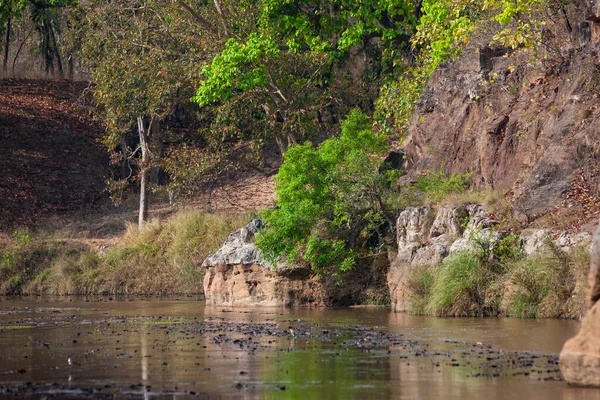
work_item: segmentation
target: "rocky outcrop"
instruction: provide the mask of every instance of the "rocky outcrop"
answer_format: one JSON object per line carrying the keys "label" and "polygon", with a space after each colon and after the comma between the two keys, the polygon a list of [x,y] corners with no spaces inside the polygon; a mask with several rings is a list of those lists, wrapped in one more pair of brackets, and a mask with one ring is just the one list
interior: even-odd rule
{"label": "rocky outcrop", "polygon": [[[406,290],[411,269],[420,265],[438,265],[447,257],[460,251],[475,251],[484,246],[494,247],[507,233],[493,227],[499,223],[489,216],[481,204],[469,204],[455,207],[441,205],[436,208],[430,205],[406,208],[397,219],[397,234],[398,252],[389,269],[387,277],[393,311],[406,312],[410,295]],[[520,236],[521,249],[527,258],[543,251],[549,243],[566,252],[577,246],[590,246],[592,241],[591,235],[584,231],[575,234],[567,233],[557,234],[547,229],[525,229]],[[600,288],[597,295],[600,297]]]}
{"label": "rocky outcrop", "polygon": [[316,279],[309,279],[308,271],[299,270],[292,274],[282,274],[258,264],[220,264],[206,269],[204,280],[204,291],[207,304],[223,306],[288,306],[312,304],[317,305],[325,305],[324,291],[320,282]]}
{"label": "rocky outcrop", "polygon": [[590,307],[576,336],[565,343],[560,355],[560,367],[566,381],[571,384],[585,386],[600,386],[600,302],[597,302],[600,298],[600,225],[594,236],[594,242],[589,277],[589,287],[588,300]]}
{"label": "rocky outcrop", "polygon": [[203,284],[206,304],[225,306],[322,306],[351,305],[370,295],[378,298],[387,296],[387,287],[385,283],[385,271],[369,266],[360,267],[344,276],[346,283],[342,285],[336,285],[336,278],[332,276],[322,277],[315,276],[308,267],[283,263],[274,266],[267,262],[254,244],[255,235],[263,226],[263,221],[255,220],[246,226],[232,233],[220,249],[205,260],[201,266],[205,269]]}
{"label": "rocky outcrop", "polygon": [[592,235],[589,233],[584,231],[573,234],[566,232],[560,233],[556,239],[555,235],[550,229],[536,229],[530,228],[523,231],[520,236],[522,245],[522,249],[526,256],[531,256],[543,250],[548,243],[551,243],[561,250],[568,252],[575,246],[583,246],[590,247],[592,243]]}
{"label": "rocky outcrop", "polygon": [[260,251],[254,246],[255,235],[264,225],[263,221],[257,219],[252,221],[246,226],[232,233],[220,249],[206,258],[202,265],[205,270],[203,286],[207,304],[226,306],[244,305],[283,306],[289,306],[299,303],[321,302],[320,296],[322,291],[320,283],[307,279],[311,272],[305,268],[291,267],[286,264],[273,266],[264,259]]}
{"label": "rocky outcrop", "polygon": [[[508,53],[506,49],[499,48],[476,47],[464,49],[461,56],[455,61],[442,64],[431,77],[413,115],[404,147],[408,174],[417,175],[424,171],[438,170],[442,165],[446,174],[474,172],[474,183],[481,188],[494,188],[511,197],[525,224],[563,205],[564,200],[572,198],[573,182],[584,175],[589,194],[597,196],[600,176],[596,170],[600,138],[600,110],[597,106],[598,89],[594,75],[599,62],[593,45],[587,45],[577,49],[565,48],[557,65],[551,71],[545,64],[532,65],[530,56],[521,52]],[[589,24],[600,27],[600,16],[588,16]],[[600,34],[594,34],[591,43],[600,43]],[[568,206],[578,207],[575,201]]]}
{"label": "rocky outcrop", "polygon": [[219,265],[236,264],[249,265],[256,264],[272,270],[276,269],[264,260],[261,253],[254,245],[254,239],[255,235],[264,225],[263,221],[259,219],[255,219],[246,226],[237,230],[231,234],[221,248],[216,252],[208,256],[203,263],[201,267],[211,267]]}
{"label": "rocky outcrop", "polygon": [[389,269],[387,278],[390,294],[392,309],[401,312],[406,311],[409,299],[406,290],[406,284],[412,267],[420,265],[436,265],[441,263],[446,257],[455,252],[473,249],[474,239],[493,241],[498,239],[500,234],[490,229],[497,222],[487,216],[482,206],[477,204],[470,204],[457,207],[441,206],[436,209],[430,205],[418,207],[410,207],[401,212],[397,220],[397,232],[398,252]]}

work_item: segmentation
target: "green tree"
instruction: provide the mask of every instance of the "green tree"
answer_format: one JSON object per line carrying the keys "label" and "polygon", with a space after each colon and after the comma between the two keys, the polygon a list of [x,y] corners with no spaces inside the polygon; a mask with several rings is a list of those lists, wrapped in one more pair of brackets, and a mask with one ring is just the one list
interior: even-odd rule
{"label": "green tree", "polygon": [[283,257],[292,262],[308,262],[316,273],[345,271],[353,269],[358,256],[369,256],[375,247],[383,245],[383,239],[393,224],[393,203],[389,183],[398,176],[394,171],[380,171],[381,158],[388,148],[385,138],[373,132],[371,119],[355,109],[343,123],[341,136],[327,139],[317,147],[309,142],[293,146],[286,151],[284,161],[276,177],[277,208],[263,214],[267,227],[260,232],[256,243],[266,257],[275,263]]}
{"label": "green tree", "polygon": [[5,33],[5,35],[3,65],[3,72],[6,73],[8,66],[8,59],[10,46],[12,22],[15,19],[19,19],[25,6],[25,0],[7,0],[0,3],[0,25],[2,28],[0,31]]}
{"label": "green tree", "polygon": [[94,82],[93,91],[95,103],[99,106],[101,117],[107,128],[104,142],[117,162],[133,161],[135,169],[114,186],[123,187],[130,178],[138,181],[140,186],[139,225],[143,224],[147,211],[147,187],[149,170],[160,165],[165,135],[169,120],[174,118],[174,114],[188,103],[193,93],[194,82],[198,80],[198,66],[211,56],[211,50],[219,41],[214,32],[197,22],[207,19],[196,12],[188,13],[179,4],[159,0],[113,1],[92,0],[81,4],[72,21],[75,27],[74,40],[80,47],[80,55],[91,72]]}
{"label": "green tree", "polygon": [[[416,22],[415,10],[412,2],[387,2],[379,0],[361,1],[347,0],[327,2],[305,0],[299,1],[265,0],[258,3],[256,24],[248,32],[232,33],[221,52],[202,70],[204,77],[194,99],[201,107],[217,103],[220,109],[237,107],[238,101],[246,104],[253,115],[239,120],[253,120],[252,132],[243,129],[248,124],[235,124],[238,128],[234,136],[250,138],[261,144],[275,139],[282,154],[288,146],[303,140],[332,135],[331,128],[355,106],[368,112],[372,106],[382,69],[380,62],[385,49],[407,44],[407,39]],[[214,126],[232,126],[230,119]],[[356,64],[362,64],[363,71],[356,71]]]}

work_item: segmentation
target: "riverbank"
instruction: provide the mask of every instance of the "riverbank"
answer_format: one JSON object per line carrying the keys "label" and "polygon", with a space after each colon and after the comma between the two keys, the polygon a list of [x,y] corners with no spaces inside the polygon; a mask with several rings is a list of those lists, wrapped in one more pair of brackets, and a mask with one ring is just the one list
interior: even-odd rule
{"label": "riverbank", "polygon": [[0,244],[0,295],[33,294],[71,295],[76,294],[148,294],[157,295],[202,293],[202,274],[198,267],[211,251],[216,250],[232,231],[245,224],[251,218],[246,214],[209,214],[183,209],[168,218],[149,220],[141,231],[133,222],[121,221],[125,230],[103,239],[69,237],[63,232],[51,230],[34,233],[27,230],[15,230],[11,237]]}
{"label": "riverbank", "polygon": [[[169,295],[202,294],[205,269],[200,266],[209,254],[215,252],[233,231],[249,222],[252,214],[208,214],[192,210],[181,210],[163,218],[150,220],[141,231],[133,222],[121,221],[125,229],[102,239],[69,236],[65,230],[15,231],[10,239],[0,243],[0,293],[4,295]],[[405,265],[406,277],[402,282],[405,309],[396,311],[439,316],[505,316],[535,318],[581,318],[585,309],[585,292],[590,259],[589,248],[584,245],[560,248],[548,237],[536,236],[537,243],[525,242],[516,234],[511,234],[496,242],[474,238],[475,245],[450,255],[439,264],[425,264]],[[337,277],[325,277],[320,280],[308,270],[301,274],[313,290],[302,292],[293,306],[372,304],[389,305],[394,282],[394,274],[399,266],[381,257],[376,266],[366,265],[359,271]],[[236,274],[240,289],[260,286],[263,282],[245,282],[249,277]],[[233,289],[224,283],[210,290],[229,290],[229,293],[211,292],[211,296],[228,296]],[[287,282],[289,272],[278,278]],[[440,206],[440,214],[452,215]],[[340,286],[334,281],[341,278],[345,282]],[[366,275],[365,291],[360,289]],[[422,227],[415,226],[415,230],[428,231]],[[381,278],[374,282],[375,271]],[[429,251],[425,246],[418,251]],[[426,225],[425,218],[419,218]]]}

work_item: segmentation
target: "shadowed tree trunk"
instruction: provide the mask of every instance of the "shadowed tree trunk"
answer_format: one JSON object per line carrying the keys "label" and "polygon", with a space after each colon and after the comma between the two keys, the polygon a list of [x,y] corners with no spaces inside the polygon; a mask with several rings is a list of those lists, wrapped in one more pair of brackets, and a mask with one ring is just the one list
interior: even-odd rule
{"label": "shadowed tree trunk", "polygon": [[48,26],[51,42],[51,47],[53,48],[48,50],[52,52],[53,52],[56,60],[60,78],[63,79],[64,77],[64,73],[63,68],[62,61],[59,50],[58,45],[56,40],[56,36],[54,32],[53,26],[49,24],[49,26]]}
{"label": "shadowed tree trunk", "polygon": [[3,70],[4,74],[6,74],[8,69],[8,60],[10,44],[11,28],[11,18],[8,18],[7,22],[5,40],[4,53],[3,66]]}

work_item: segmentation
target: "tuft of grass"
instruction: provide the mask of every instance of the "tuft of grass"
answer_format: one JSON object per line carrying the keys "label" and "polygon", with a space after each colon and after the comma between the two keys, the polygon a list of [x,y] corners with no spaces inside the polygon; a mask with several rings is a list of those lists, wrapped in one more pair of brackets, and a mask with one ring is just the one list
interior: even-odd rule
{"label": "tuft of grass", "polygon": [[453,194],[465,192],[470,188],[473,176],[473,173],[444,175],[443,167],[437,172],[430,172],[418,178],[415,187],[425,193],[427,202],[439,202],[447,198]]}
{"label": "tuft of grass", "polygon": [[499,272],[496,264],[469,252],[459,252],[445,260],[436,271],[428,300],[425,307],[425,313],[440,316],[475,316],[498,315],[500,300],[496,282],[499,276]]}
{"label": "tuft of grass", "polygon": [[426,314],[427,305],[429,301],[435,279],[435,271],[433,266],[427,265],[418,265],[411,268],[408,275],[407,284],[409,303],[409,311],[411,314],[420,315]]}
{"label": "tuft of grass", "polygon": [[575,318],[580,317],[585,309],[585,295],[587,284],[587,271],[589,267],[590,257],[589,250],[583,246],[574,247],[568,254],[557,247],[549,240],[542,251],[527,259],[520,259],[510,265],[506,278],[505,285],[506,296],[504,301],[507,315],[534,318],[544,317],[565,318]]}

